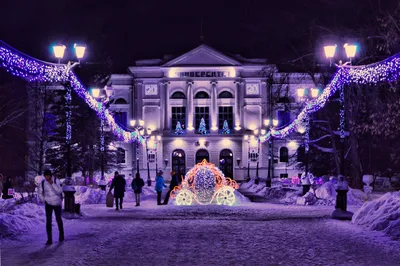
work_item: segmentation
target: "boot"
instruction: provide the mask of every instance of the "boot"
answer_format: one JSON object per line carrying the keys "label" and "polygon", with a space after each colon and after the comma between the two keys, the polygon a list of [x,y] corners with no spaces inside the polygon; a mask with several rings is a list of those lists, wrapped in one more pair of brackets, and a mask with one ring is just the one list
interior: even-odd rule
{"label": "boot", "polygon": [[62,231],[60,231],[59,236],[59,242],[63,242],[64,240],[64,232]]}
{"label": "boot", "polygon": [[52,245],[52,240],[50,239],[49,238],[45,244],[46,245]]}

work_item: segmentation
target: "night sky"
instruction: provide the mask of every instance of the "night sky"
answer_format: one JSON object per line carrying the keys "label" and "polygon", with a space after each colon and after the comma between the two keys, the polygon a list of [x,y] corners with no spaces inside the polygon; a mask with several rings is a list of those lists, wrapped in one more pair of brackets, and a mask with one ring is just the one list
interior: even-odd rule
{"label": "night sky", "polygon": [[367,23],[373,23],[374,15],[394,8],[396,0],[284,0],[280,1],[258,0],[234,1],[190,1],[174,0],[170,1],[142,0],[95,1],[91,0],[2,0],[1,11],[0,39],[23,52],[40,59],[50,61],[54,60],[49,45],[59,42],[71,47],[74,42],[84,43],[88,46],[87,61],[100,63],[109,57],[113,63],[112,71],[122,72],[137,59],[160,58],[165,54],[179,55],[201,44],[200,39],[200,25],[203,17],[203,34],[205,43],[221,51],[251,57],[266,57],[273,63],[284,62],[313,49],[317,51],[324,41],[333,38],[355,38],[357,30]]}

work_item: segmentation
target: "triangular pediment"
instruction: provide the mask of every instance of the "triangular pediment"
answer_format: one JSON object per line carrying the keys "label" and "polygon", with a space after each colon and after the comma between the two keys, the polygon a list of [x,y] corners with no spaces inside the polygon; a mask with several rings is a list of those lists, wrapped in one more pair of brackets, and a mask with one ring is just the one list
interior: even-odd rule
{"label": "triangular pediment", "polygon": [[168,62],[163,65],[164,67],[181,66],[197,66],[201,65],[208,66],[240,66],[241,64],[240,62],[219,52],[212,48],[208,46],[203,44],[192,50]]}

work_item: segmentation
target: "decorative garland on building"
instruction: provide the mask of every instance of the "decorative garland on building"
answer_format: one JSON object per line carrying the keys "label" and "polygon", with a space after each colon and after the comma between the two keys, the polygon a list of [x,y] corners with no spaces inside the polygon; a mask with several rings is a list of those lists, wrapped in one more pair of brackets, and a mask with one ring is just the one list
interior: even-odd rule
{"label": "decorative garland on building", "polygon": [[[76,76],[70,69],[69,65],[63,64],[54,64],[34,59],[17,51],[0,41],[0,60],[1,66],[6,68],[8,72],[31,81],[46,82],[59,82],[64,83],[69,82],[71,86],[80,97],[85,100],[89,107],[95,110],[100,117],[103,115],[112,132],[118,137],[125,142],[131,142],[139,140],[142,144],[144,140],[138,135],[136,131],[131,132],[124,130],[116,124],[113,117],[102,103],[93,98]],[[340,65],[329,84],[325,88],[320,96],[313,100],[309,101],[294,121],[284,128],[278,129],[272,129],[264,135],[259,138],[263,142],[272,137],[281,138],[285,137],[295,130],[306,121],[306,117],[324,107],[329,98],[340,88],[348,84],[353,83],[369,84],[381,82],[392,82],[398,80],[400,75],[400,55],[398,54],[383,61],[368,65],[360,66],[356,66]]]}
{"label": "decorative garland on building", "polygon": [[[7,71],[16,76],[21,77],[29,81],[63,83],[70,87],[94,110],[100,118],[104,118],[113,133],[121,140],[125,142],[133,142],[137,140],[143,143],[144,139],[139,136],[136,131],[130,132],[123,129],[118,125],[116,123],[114,119],[102,102],[97,101],[86,89],[75,74],[71,70],[69,64],[55,64],[41,61],[30,57],[19,52],[0,41],[0,65],[8,70]],[[67,128],[67,140],[70,136],[70,129]]]}

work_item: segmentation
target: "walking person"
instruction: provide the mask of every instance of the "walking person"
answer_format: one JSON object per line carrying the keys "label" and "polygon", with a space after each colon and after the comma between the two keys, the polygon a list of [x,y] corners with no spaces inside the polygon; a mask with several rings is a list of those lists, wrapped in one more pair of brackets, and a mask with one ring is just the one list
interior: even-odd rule
{"label": "walking person", "polygon": [[136,173],[135,179],[132,180],[132,189],[134,190],[136,202],[136,206],[140,206],[140,195],[142,192],[142,187],[144,186],[144,182],[142,178],[141,178],[139,173]]}
{"label": "walking person", "polygon": [[178,175],[173,171],[171,173],[171,181],[169,189],[169,191],[168,191],[163,203],[165,205],[167,205],[170,197],[170,194],[174,188],[174,187],[179,185]]}
{"label": "walking person", "polygon": [[162,191],[165,186],[166,188],[166,185],[164,184],[163,171],[159,170],[159,172],[157,174],[156,180],[155,189],[157,193],[157,205],[162,205],[161,200]]}
{"label": "walking person", "polygon": [[111,192],[112,189],[114,189],[114,196],[116,204],[116,210],[122,209],[123,200],[125,189],[126,184],[126,180],[120,175],[119,175],[118,171],[116,171],[113,179],[111,185],[109,192]]}
{"label": "walking person", "polygon": [[53,178],[50,170],[45,170],[44,173],[45,178],[38,187],[38,195],[41,201],[45,203],[46,221],[47,240],[46,245],[52,245],[52,213],[54,209],[54,211],[59,231],[59,240],[60,242],[64,241],[64,232],[63,223],[61,215],[62,195],[62,190],[60,182],[57,178]]}

